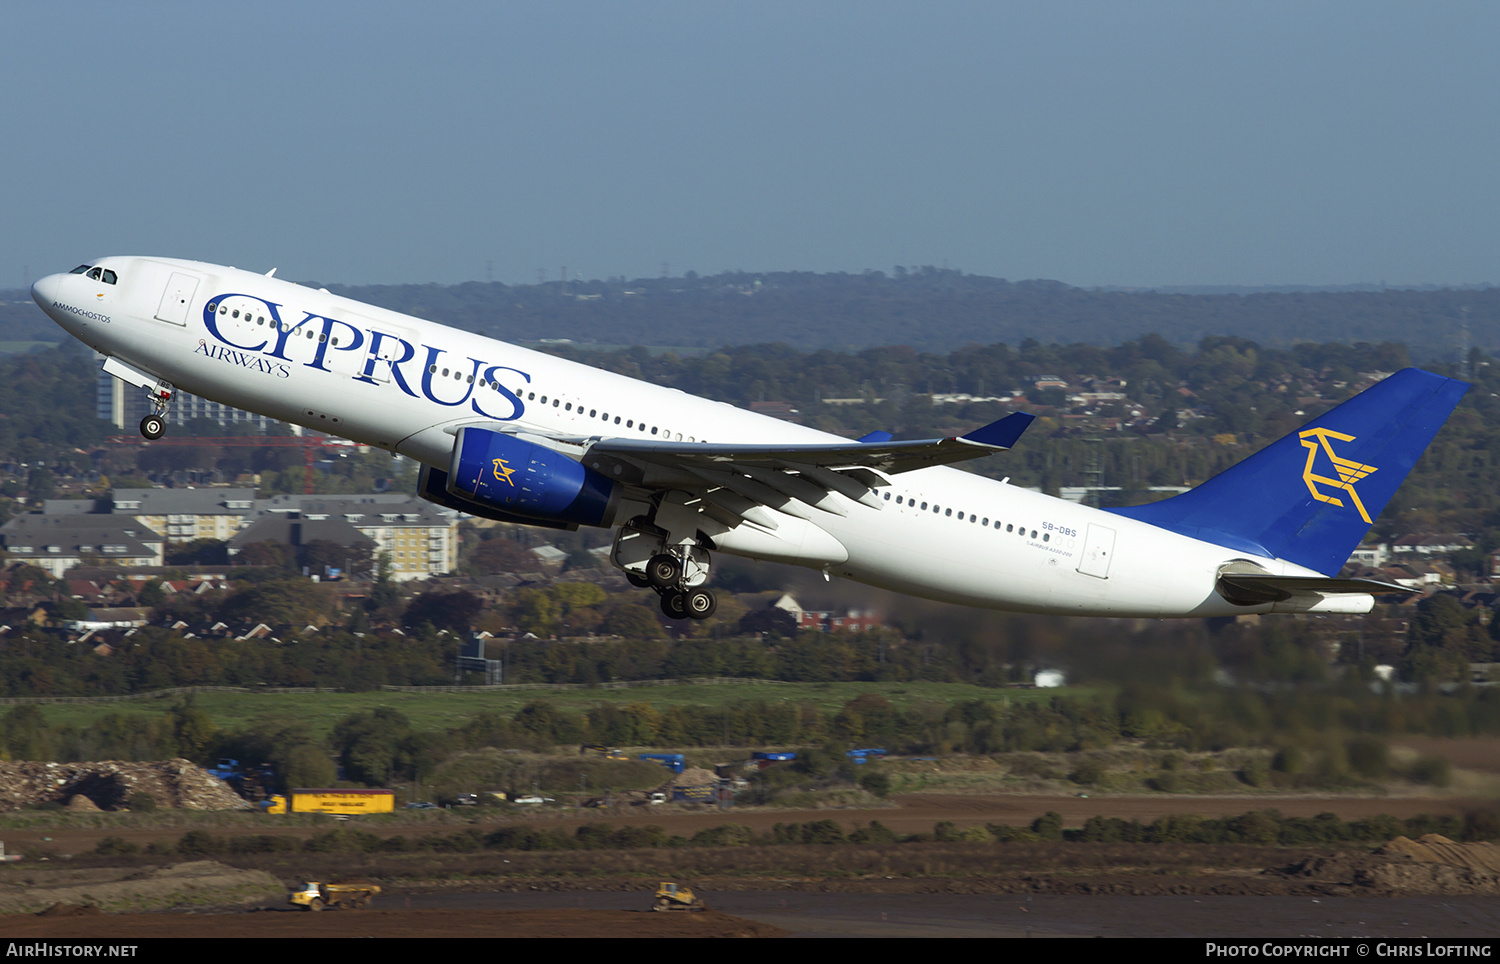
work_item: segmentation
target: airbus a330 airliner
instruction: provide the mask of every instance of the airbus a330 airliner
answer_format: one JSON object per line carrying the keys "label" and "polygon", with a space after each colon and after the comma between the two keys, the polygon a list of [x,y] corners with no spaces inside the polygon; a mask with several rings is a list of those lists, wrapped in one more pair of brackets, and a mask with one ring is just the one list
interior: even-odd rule
{"label": "airbus a330 airliner", "polygon": [[33,299],[64,330],[105,356],[104,370],[149,392],[156,411],[140,423],[147,439],[163,435],[165,412],[178,390],[405,455],[423,464],[419,494],[433,502],[481,517],[536,526],[615,528],[612,561],[638,586],[655,590],[668,617],[707,618],[717,603],[707,583],[713,551],[796,564],[899,592],[961,604],[1017,611],[1106,616],[1195,617],[1274,612],[1363,613],[1395,585],[1338,577],[1339,570],[1469,386],[1416,368],[1400,371],[1193,490],[1146,506],[1100,511],[948,467],[1013,447],[1034,417],[1018,412],[957,438],[897,442],[884,432],[853,441],[361,303],[265,275],[206,263],[145,257],[109,257],[36,281]]}

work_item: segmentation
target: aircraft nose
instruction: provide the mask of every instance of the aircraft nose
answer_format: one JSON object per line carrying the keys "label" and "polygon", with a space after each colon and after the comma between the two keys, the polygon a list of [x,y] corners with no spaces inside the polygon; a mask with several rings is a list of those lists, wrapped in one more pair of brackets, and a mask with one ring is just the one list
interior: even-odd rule
{"label": "aircraft nose", "polygon": [[58,274],[52,274],[39,279],[31,286],[31,294],[35,302],[45,311],[56,298],[56,293],[62,276]]}

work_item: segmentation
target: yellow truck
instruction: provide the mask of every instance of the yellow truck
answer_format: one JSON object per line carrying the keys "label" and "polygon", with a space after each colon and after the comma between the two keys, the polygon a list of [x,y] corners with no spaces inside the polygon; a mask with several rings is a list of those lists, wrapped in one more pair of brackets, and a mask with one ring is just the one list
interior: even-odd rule
{"label": "yellow truck", "polygon": [[366,881],[348,881],[335,883],[308,882],[300,889],[289,893],[289,903],[304,907],[309,911],[320,911],[326,907],[332,909],[351,908],[356,909],[368,906],[371,899],[382,891],[379,886]]}
{"label": "yellow truck", "polygon": [[293,789],[286,795],[273,795],[264,805],[264,812],[271,814],[302,813],[320,813],[340,815],[357,815],[394,812],[395,791],[383,789]]}

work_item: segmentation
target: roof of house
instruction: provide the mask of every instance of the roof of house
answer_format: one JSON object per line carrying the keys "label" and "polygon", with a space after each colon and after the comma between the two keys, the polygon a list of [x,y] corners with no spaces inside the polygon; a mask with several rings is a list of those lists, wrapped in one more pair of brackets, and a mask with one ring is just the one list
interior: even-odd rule
{"label": "roof of house", "polygon": [[162,543],[161,537],[132,519],[105,515],[75,515],[53,516],[32,513],[15,517],[0,527],[0,541],[13,559],[24,560],[62,555],[97,555],[101,557],[155,556]]}
{"label": "roof of house", "polygon": [[246,515],[254,508],[256,493],[252,488],[184,488],[158,488],[116,489],[113,493],[113,513],[136,515]]}

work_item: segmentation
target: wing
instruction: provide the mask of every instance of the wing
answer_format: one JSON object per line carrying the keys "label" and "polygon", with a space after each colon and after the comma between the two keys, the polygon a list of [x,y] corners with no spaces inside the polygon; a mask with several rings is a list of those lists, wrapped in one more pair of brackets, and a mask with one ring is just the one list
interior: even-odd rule
{"label": "wing", "polygon": [[888,433],[874,433],[859,442],[818,445],[755,445],[711,443],[674,443],[621,438],[604,438],[587,447],[590,454],[611,455],[661,464],[716,466],[734,465],[798,470],[806,466],[850,468],[861,467],[877,469],[888,474],[897,474],[915,469],[973,459],[1012,447],[1035,418],[1027,413],[1015,413],[963,436],[938,439],[892,442]]}
{"label": "wing", "polygon": [[630,465],[636,471],[624,474],[636,485],[651,491],[678,489],[699,495],[708,503],[702,509],[730,526],[745,519],[775,529],[775,514],[756,510],[763,506],[805,519],[817,517],[803,506],[840,515],[848,515],[838,495],[879,509],[883,503],[873,490],[889,484],[889,476],[922,468],[965,461],[1011,448],[1035,418],[1029,413],[1016,413],[959,437],[893,442],[887,433],[873,433],[861,441],[805,445],[710,443],[678,443],[612,438],[585,441],[580,459],[586,466],[620,477],[613,469]]}

